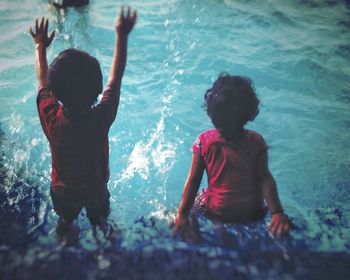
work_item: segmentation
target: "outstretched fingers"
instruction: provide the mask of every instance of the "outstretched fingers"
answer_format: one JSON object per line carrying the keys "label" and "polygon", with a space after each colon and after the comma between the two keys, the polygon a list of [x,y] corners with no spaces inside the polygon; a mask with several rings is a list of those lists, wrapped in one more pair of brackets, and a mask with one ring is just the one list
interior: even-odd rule
{"label": "outstretched fingers", "polygon": [[122,6],[120,8],[120,13],[119,13],[121,18],[123,19],[132,20],[134,23],[136,20],[137,16],[137,12],[130,7],[132,6],[126,6],[128,7]]}
{"label": "outstretched fingers", "polygon": [[49,36],[48,31],[49,25],[49,21],[47,18],[43,17],[40,19],[36,18],[35,23],[35,30],[33,31],[34,28],[30,27],[29,32],[32,37],[35,44],[41,44],[47,47],[51,44],[53,40],[55,35],[55,31],[51,32]]}
{"label": "outstretched fingers", "polygon": [[124,12],[124,8],[126,7],[122,6],[120,7],[120,11],[119,15],[120,13],[120,18],[124,18],[125,17]]}
{"label": "outstretched fingers", "polygon": [[48,26],[49,24],[48,19],[45,19],[44,24],[44,29],[43,27],[44,34],[48,34]]}
{"label": "outstretched fingers", "polygon": [[39,30],[42,32],[44,29],[45,19],[46,18],[42,17],[40,24]]}
{"label": "outstretched fingers", "polygon": [[134,10],[131,18],[134,23],[135,23],[137,18],[137,14],[136,10]]}
{"label": "outstretched fingers", "polygon": [[51,44],[53,40],[55,35],[55,31],[52,31],[48,39],[48,46]]}
{"label": "outstretched fingers", "polygon": [[121,6],[119,16],[116,22],[116,30],[119,35],[123,34],[124,35],[128,35],[133,28],[134,27],[137,16],[137,15],[136,11],[129,6],[125,7],[126,6]]}
{"label": "outstretched fingers", "polygon": [[127,12],[127,18],[130,18],[131,11],[131,7],[129,6],[128,5]]}
{"label": "outstretched fingers", "polygon": [[55,35],[55,31],[52,31],[48,37],[48,32],[49,20],[47,19],[45,20],[44,31],[44,35],[47,36],[47,46],[49,46],[53,40]]}
{"label": "outstretched fingers", "polygon": [[35,21],[35,34],[37,35],[39,32],[39,23],[37,18]]}
{"label": "outstretched fingers", "polygon": [[36,34],[34,34],[32,29],[30,26],[29,31],[29,32],[34,39],[35,35]]}
{"label": "outstretched fingers", "polygon": [[37,18],[36,17],[35,24],[35,29],[34,33],[32,27],[29,28],[29,32],[31,35],[33,39],[38,35],[39,31],[39,23]]}

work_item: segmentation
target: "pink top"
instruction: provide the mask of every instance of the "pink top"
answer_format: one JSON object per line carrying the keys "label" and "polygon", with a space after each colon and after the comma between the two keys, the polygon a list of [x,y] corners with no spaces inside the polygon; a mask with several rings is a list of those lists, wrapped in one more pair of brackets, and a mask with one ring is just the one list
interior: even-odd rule
{"label": "pink top", "polygon": [[263,201],[260,188],[258,182],[258,173],[262,172],[257,165],[257,160],[260,154],[264,153],[268,148],[262,136],[256,132],[249,130],[244,130],[244,135],[242,139],[234,142],[230,142],[224,139],[216,129],[211,129],[200,134],[192,147],[193,153],[197,153],[201,155],[204,161],[208,179],[208,188],[205,192],[205,198],[207,210],[213,215],[228,221],[235,221],[250,220],[255,218],[261,214],[263,207]]}
{"label": "pink top", "polygon": [[44,132],[49,142],[52,159],[52,164],[51,177],[53,190],[58,193],[65,194],[74,194],[81,192],[93,191],[97,188],[105,187],[109,178],[109,157],[108,134],[109,129],[116,116],[118,98],[116,94],[113,94],[113,89],[108,87],[104,93],[101,102],[82,118],[78,120],[71,120],[64,108],[52,94],[50,90],[46,88],[39,89],[37,100],[37,105],[40,121]]}

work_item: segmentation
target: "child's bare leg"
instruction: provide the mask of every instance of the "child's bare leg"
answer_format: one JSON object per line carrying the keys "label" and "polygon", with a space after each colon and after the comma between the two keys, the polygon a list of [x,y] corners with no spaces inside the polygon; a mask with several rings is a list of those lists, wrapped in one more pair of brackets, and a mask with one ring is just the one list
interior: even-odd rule
{"label": "child's bare leg", "polygon": [[101,194],[96,194],[97,199],[89,202],[86,206],[86,210],[88,218],[93,228],[93,235],[96,241],[100,241],[98,236],[101,231],[104,238],[108,240],[112,241],[113,237],[120,235],[120,231],[118,230],[116,226],[112,225],[108,220],[108,218],[110,211],[109,192],[107,191]]}
{"label": "child's bare leg", "polygon": [[69,198],[57,195],[51,188],[51,192],[50,192],[55,212],[59,215],[59,219],[56,226],[56,232],[58,237],[60,241],[64,241],[68,244],[76,243],[78,241],[79,229],[73,225],[73,221],[77,218],[81,210],[82,206],[78,203]]}
{"label": "child's bare leg", "polygon": [[79,237],[79,229],[75,226],[74,226],[72,221],[67,221],[63,219],[65,218],[60,217],[57,223],[56,228],[56,232],[59,239],[61,241],[66,243],[66,245],[73,245],[77,244],[79,240],[78,235]]}
{"label": "child's bare leg", "polygon": [[101,231],[106,239],[108,237],[109,229],[109,225],[106,217],[98,217],[98,218],[93,220],[91,219],[90,218],[90,222],[93,228],[93,234],[96,240],[97,240],[98,230],[102,230]]}
{"label": "child's bare leg", "polygon": [[113,224],[105,217],[100,217],[99,222],[95,224],[92,224],[93,228],[93,236],[97,243],[101,245],[107,241],[108,243],[108,241],[114,246],[120,247],[122,232],[115,224]]}
{"label": "child's bare leg", "polygon": [[59,237],[62,237],[67,234],[70,230],[72,226],[72,222],[68,222],[64,220],[64,219],[60,217],[57,223],[56,228],[56,232]]}

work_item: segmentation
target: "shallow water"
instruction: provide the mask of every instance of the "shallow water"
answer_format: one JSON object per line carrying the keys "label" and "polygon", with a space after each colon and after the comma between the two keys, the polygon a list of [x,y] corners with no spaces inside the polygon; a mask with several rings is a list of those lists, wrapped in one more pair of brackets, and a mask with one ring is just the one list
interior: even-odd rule
{"label": "shallow water", "polygon": [[[168,252],[200,252],[206,259],[217,258],[219,266],[228,267],[231,255],[246,251],[281,253],[285,261],[302,251],[324,254],[344,253],[348,258],[350,247],[350,172],[350,46],[350,6],[342,1],[195,1],[130,1],[139,12],[139,21],[130,38],[127,68],[123,79],[121,103],[117,118],[110,131],[110,164],[111,220],[125,232],[119,248],[131,252],[150,252],[161,250]],[[35,106],[36,90],[33,49],[30,37],[26,31],[36,16],[46,15],[57,32],[53,45],[48,51],[49,62],[64,48],[75,47],[88,51],[100,61],[106,83],[114,44],[113,21],[119,6],[119,1],[92,1],[89,7],[58,12],[48,6],[45,1],[1,1],[0,6],[0,25],[3,32],[0,38],[0,112],[1,178],[0,251],[12,269],[46,259],[37,252],[43,251],[54,256],[62,254],[55,238],[54,227],[57,217],[53,212],[48,190],[50,183],[50,155],[48,145],[40,126]],[[232,240],[225,243],[219,238],[213,224],[201,217],[200,224],[204,242],[194,246],[173,238],[168,227],[179,204],[191,157],[190,148],[197,135],[212,126],[202,107],[203,94],[221,71],[248,76],[253,80],[261,102],[260,115],[248,127],[262,133],[270,146],[270,168],[277,182],[282,203],[296,226],[290,237],[282,241],[272,240],[265,231],[269,219],[249,226],[226,226]],[[100,248],[93,238],[91,229],[82,212],[78,222],[81,232],[81,245],[75,255],[83,256]],[[101,270],[110,268],[112,253],[106,252],[95,260]],[[110,250],[112,245],[104,244],[105,250]],[[229,259],[220,262],[224,255]]]}

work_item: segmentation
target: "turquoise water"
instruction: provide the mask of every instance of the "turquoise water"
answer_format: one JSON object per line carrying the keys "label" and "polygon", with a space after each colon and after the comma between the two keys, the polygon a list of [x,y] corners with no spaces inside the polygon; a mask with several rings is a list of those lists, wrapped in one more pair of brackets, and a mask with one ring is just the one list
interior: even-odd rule
{"label": "turquoise water", "polygon": [[[350,250],[350,102],[350,6],[343,1],[222,1],[206,0],[140,1],[127,1],[139,11],[139,20],[130,37],[127,68],[123,79],[121,103],[117,118],[110,131],[110,166],[111,218],[124,232],[121,248],[128,251],[176,250],[180,249],[200,252],[207,256],[238,253],[240,249],[279,252],[290,257],[298,250],[331,254],[342,252],[348,255]],[[49,7],[45,1],[0,1],[0,99],[1,189],[0,252],[11,251],[17,262],[8,262],[15,267],[46,258],[36,252],[58,250],[54,227],[57,217],[53,211],[48,191],[50,183],[50,156],[48,144],[41,130],[35,106],[36,88],[33,45],[27,31],[36,16],[48,16],[52,28],[57,30],[56,38],[48,51],[49,62],[64,48],[75,47],[88,51],[100,61],[106,84],[114,45],[113,22],[121,1],[91,1],[90,6],[80,9],[71,9],[60,13]],[[199,133],[212,126],[202,107],[203,95],[221,71],[252,77],[261,103],[260,115],[248,127],[263,134],[270,147],[270,168],[277,182],[281,199],[285,209],[297,227],[286,240],[277,241],[270,238],[265,229],[269,219],[250,226],[227,226],[227,231],[240,242],[225,247],[215,235],[215,226],[201,217],[200,224],[204,242],[194,246],[173,238],[168,226],[179,204],[191,157],[190,147]],[[95,251],[98,246],[92,237],[91,229],[83,213],[79,221],[82,250]],[[101,258],[107,262],[103,263],[108,266],[108,255]]]}

